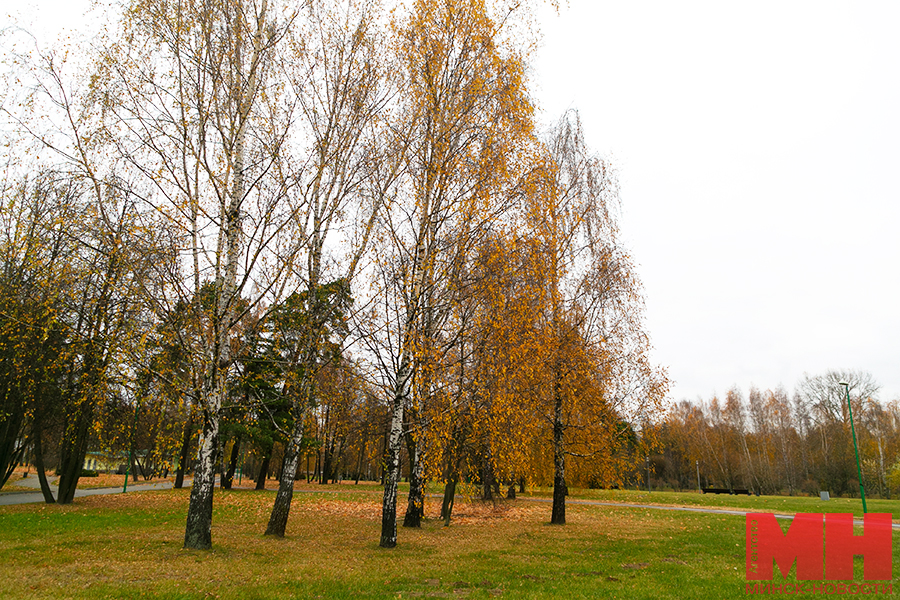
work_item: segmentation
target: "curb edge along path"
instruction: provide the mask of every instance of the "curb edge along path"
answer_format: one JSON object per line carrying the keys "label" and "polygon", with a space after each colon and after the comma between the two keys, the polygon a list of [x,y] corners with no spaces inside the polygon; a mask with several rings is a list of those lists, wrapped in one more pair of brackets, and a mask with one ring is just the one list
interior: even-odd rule
{"label": "curb edge along path", "polygon": [[[595,501],[591,500],[567,499],[566,504],[594,505],[598,506],[617,507],[623,507],[643,509],[654,509],[658,510],[692,512],[712,514],[718,514],[736,516],[743,516],[760,513],[762,511],[745,511],[726,509],[670,506],[650,504],[641,504]],[[552,502],[552,498],[533,498],[524,497],[520,498],[527,501],[548,503]],[[791,520],[795,519],[793,515],[773,513],[776,519]],[[853,523],[860,526],[864,525],[864,521],[856,518]],[[900,530],[900,524],[892,523],[892,529],[896,530]]]}

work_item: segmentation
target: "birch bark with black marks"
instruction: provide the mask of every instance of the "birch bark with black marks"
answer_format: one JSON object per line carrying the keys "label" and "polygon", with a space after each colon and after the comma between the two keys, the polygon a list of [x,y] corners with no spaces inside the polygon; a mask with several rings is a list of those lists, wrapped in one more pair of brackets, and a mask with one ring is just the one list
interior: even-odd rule
{"label": "birch bark with black marks", "polygon": [[397,380],[391,406],[391,415],[385,471],[385,478],[382,511],[382,524],[380,542],[380,546],[386,548],[394,548],[397,543],[397,493],[400,476],[400,454],[402,441],[404,412],[405,406],[408,401],[411,373],[407,358],[403,356],[400,368],[397,374]]}

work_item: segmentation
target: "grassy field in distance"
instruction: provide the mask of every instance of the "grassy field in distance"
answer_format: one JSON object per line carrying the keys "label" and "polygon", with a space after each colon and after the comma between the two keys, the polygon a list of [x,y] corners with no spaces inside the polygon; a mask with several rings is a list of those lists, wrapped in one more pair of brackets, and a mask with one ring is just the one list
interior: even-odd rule
{"label": "grassy field in distance", "polygon": [[[615,490],[573,490],[572,498],[613,502],[730,509],[788,514],[800,512],[815,513],[851,513],[860,518],[864,515],[860,498],[833,498],[823,502],[819,497],[799,496],[758,496],[719,494],[702,494],[695,492],[647,491]],[[893,513],[896,522],[900,523],[900,500],[892,500],[867,498],[867,508],[869,513]],[[533,493],[540,496],[552,497],[552,489],[538,489]]]}

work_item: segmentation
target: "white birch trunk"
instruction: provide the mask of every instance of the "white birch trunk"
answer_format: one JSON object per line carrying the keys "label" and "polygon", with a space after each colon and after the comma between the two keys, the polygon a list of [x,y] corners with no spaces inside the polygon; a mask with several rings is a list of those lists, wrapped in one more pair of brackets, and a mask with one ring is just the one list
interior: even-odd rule
{"label": "white birch trunk", "polygon": [[404,358],[398,373],[396,387],[392,405],[392,414],[388,440],[388,446],[385,485],[382,510],[382,529],[380,543],[380,547],[391,548],[396,547],[397,535],[396,511],[397,505],[397,491],[400,474],[400,453],[401,449],[404,409],[409,391],[409,382],[411,375],[408,359]]}

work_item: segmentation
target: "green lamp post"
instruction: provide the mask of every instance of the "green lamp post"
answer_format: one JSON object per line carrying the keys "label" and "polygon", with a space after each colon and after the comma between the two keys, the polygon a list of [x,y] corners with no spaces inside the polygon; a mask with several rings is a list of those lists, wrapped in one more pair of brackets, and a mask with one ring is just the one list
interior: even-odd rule
{"label": "green lamp post", "polygon": [[844,386],[846,398],[851,425],[851,431],[853,439],[858,475],[860,491],[863,507],[864,514],[867,514],[866,502],[860,464],[858,448],[849,395],[849,383],[842,380],[838,384]]}
{"label": "green lamp post", "polygon": [[134,418],[131,430],[129,449],[129,457],[126,465],[125,478],[122,493],[127,493],[127,486],[131,465],[133,461],[134,445],[134,437],[137,424],[139,403],[135,402]]}

